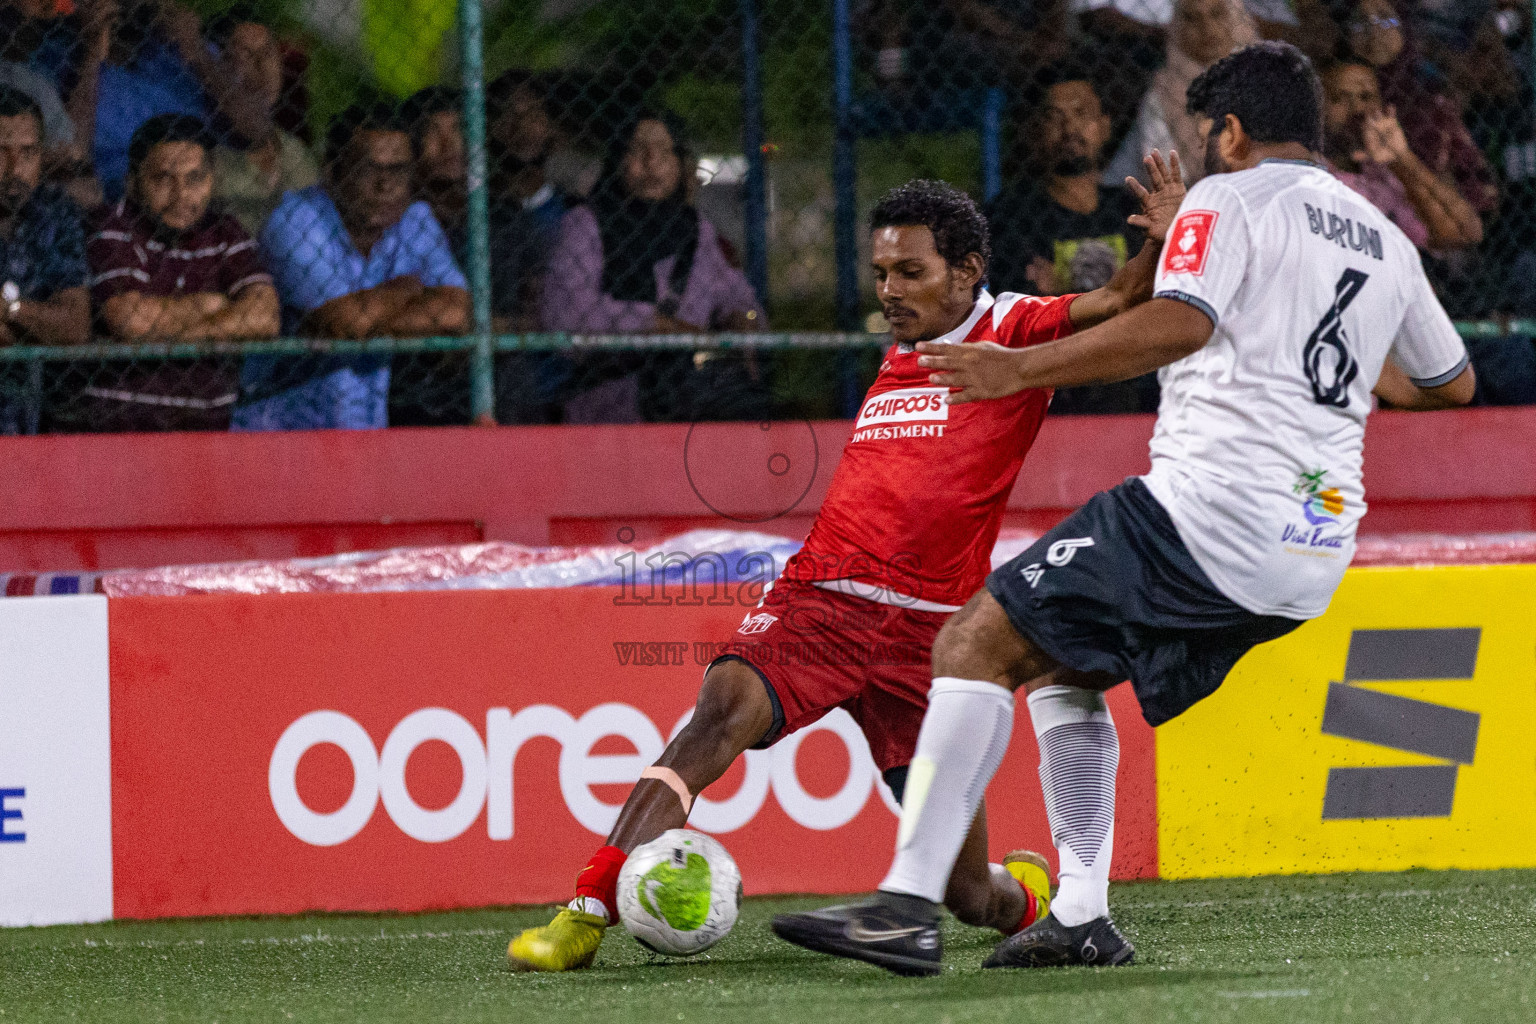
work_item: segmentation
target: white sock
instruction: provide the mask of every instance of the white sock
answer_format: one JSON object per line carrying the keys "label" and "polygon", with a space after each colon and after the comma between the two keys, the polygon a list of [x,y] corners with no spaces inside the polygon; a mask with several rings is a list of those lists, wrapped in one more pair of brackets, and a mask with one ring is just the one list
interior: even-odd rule
{"label": "white sock", "polygon": [[933,680],[927,709],[907,777],[895,859],[880,890],[924,897],[936,903],[943,901],[949,877],[988,784],[1002,760],[1011,735],[1015,701],[1010,690],[991,682],[942,677]]}
{"label": "white sock", "polygon": [[1108,914],[1108,884],[1113,846],[1115,788],[1119,754],[1118,735],[1102,693],[1070,686],[1048,686],[1029,694],[1027,700],[1040,748],[1039,772],[1052,836],[1059,856],[1059,890],[1051,902],[1051,913],[1064,925],[1075,926]]}

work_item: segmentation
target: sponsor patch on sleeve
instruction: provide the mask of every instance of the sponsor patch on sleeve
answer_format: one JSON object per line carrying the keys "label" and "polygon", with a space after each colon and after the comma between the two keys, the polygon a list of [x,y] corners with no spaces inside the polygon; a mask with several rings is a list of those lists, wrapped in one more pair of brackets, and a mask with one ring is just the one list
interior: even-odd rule
{"label": "sponsor patch on sleeve", "polygon": [[1202,210],[1192,210],[1181,214],[1170,233],[1163,255],[1163,272],[1168,275],[1182,275],[1201,276],[1204,270],[1212,233],[1219,215],[1218,211]]}

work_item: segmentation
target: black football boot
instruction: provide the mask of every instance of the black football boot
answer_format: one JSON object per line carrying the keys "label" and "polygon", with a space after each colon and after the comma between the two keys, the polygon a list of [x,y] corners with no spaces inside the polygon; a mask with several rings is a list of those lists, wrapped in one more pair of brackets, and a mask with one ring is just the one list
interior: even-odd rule
{"label": "black football boot", "polygon": [[1016,967],[1117,966],[1130,963],[1134,955],[1134,948],[1106,915],[1078,926],[1069,927],[1060,923],[1051,913],[1044,918],[1001,942],[983,964],[983,968]]}
{"label": "black football boot", "polygon": [[818,911],[775,915],[771,928],[780,938],[805,948],[846,958],[862,960],[902,976],[925,976],[939,974],[942,953],[938,905],[920,897],[879,891],[867,900],[852,904],[833,906]]}

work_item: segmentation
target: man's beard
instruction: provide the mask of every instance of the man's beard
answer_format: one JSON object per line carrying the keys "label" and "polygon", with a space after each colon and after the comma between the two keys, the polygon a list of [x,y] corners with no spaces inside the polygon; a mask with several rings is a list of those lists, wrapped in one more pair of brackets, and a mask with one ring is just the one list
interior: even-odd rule
{"label": "man's beard", "polygon": [[500,169],[509,177],[530,169],[542,170],[548,159],[552,145],[544,144],[531,158],[524,158],[509,149],[501,159]]}
{"label": "man's beard", "polygon": [[1059,177],[1076,177],[1093,172],[1096,168],[1094,161],[1086,155],[1061,156],[1052,163],[1052,173]]}
{"label": "man's beard", "polygon": [[1363,144],[1360,133],[1351,126],[1343,128],[1326,131],[1324,139],[1324,153],[1333,162],[1347,169],[1355,167],[1355,154],[1362,150]]}
{"label": "man's beard", "polygon": [[1230,173],[1231,168],[1221,156],[1220,147],[1221,132],[1212,132],[1207,139],[1206,150],[1204,158],[1204,171],[1206,175]]}
{"label": "man's beard", "polygon": [[32,188],[15,180],[0,184],[0,215],[7,218],[16,216],[26,204],[32,193]]}

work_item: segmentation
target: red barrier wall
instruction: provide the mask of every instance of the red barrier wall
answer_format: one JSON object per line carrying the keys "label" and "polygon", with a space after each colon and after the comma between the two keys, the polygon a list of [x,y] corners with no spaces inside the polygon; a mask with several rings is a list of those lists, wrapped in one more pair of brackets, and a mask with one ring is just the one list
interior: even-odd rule
{"label": "red barrier wall", "polygon": [[[112,599],[110,603],[113,916],[132,917],[428,908],[563,900],[606,829],[583,824],[598,803],[615,809],[695,698],[702,665],[692,643],[726,641],[741,619],[742,607],[619,606],[614,588],[562,590]],[[873,762],[856,778],[850,748],[823,730],[741,761],[703,797],[724,801],[749,788],[742,824],[719,835],[739,861],[748,892],[853,892],[873,889],[888,866],[897,820],[872,785]],[[326,846],[303,840],[281,820],[273,792],[287,784],[315,814],[331,814],[347,804],[355,782],[353,765],[337,745],[319,741],[285,774],[271,770],[279,740],[297,721],[319,710],[344,714],[367,735],[379,796],[352,834]],[[1142,721],[1128,687],[1109,697],[1121,732],[1115,877],[1155,878],[1157,841],[1152,730]],[[1052,850],[1035,770],[1038,756],[1027,714],[1021,711],[1011,748],[987,798],[994,857],[1018,846]],[[446,742],[430,739],[412,750],[395,736],[406,718],[431,707],[458,717],[460,736],[486,773],[470,783],[466,815],[444,835],[414,839],[402,824],[401,793],[430,813],[453,805],[466,783],[461,759]],[[637,641],[667,644],[676,656],[638,658],[621,645]],[[509,826],[498,836],[489,814],[504,808]],[[611,731],[622,727],[653,744],[650,750]],[[391,743],[405,757],[388,780]]]}
{"label": "red barrier wall", "polygon": [[[504,539],[536,544],[612,541],[627,527],[640,542],[698,526],[733,526],[803,536],[825,491],[850,427],[846,422],[781,423],[310,432],[262,434],[81,436],[0,438],[0,571],[36,571],[147,566],[193,561],[291,557],[397,545]],[[1536,530],[1536,409],[1479,409],[1428,414],[1386,413],[1372,417],[1366,448],[1367,488],[1372,504],[1366,532],[1426,530],[1456,532]],[[1146,468],[1151,417],[1049,418],[1010,498],[1008,526],[1049,526],[1096,491]]]}

